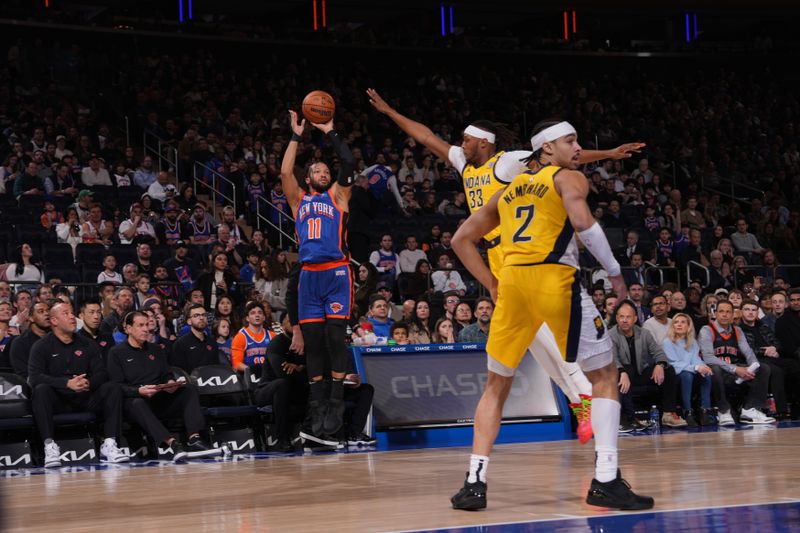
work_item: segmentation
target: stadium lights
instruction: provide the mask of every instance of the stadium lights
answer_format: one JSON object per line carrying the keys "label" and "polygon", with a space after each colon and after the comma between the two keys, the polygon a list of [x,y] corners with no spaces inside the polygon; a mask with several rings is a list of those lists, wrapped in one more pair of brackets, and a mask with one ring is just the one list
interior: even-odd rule
{"label": "stadium lights", "polygon": [[[440,6],[441,34],[443,37],[449,34],[454,34],[454,7],[451,5],[445,5],[443,2]],[[449,22],[448,19],[448,13],[449,15]]]}

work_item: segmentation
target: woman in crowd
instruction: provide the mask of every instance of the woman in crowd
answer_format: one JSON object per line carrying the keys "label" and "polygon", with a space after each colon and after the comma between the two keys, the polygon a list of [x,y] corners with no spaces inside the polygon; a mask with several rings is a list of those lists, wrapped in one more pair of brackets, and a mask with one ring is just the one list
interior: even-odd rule
{"label": "woman in crowd", "polygon": [[369,262],[365,262],[359,266],[357,278],[355,284],[354,300],[360,309],[367,309],[370,296],[376,292],[377,279],[378,275],[377,270],[373,264]]}
{"label": "woman in crowd", "polygon": [[195,194],[193,186],[188,183],[185,183],[181,186],[179,195],[177,199],[178,204],[183,211],[190,212],[197,203],[197,198]]}
{"label": "woman in crowd", "polygon": [[285,251],[275,249],[270,257],[270,270],[276,274],[273,275],[284,275],[288,277],[291,272],[292,266],[292,262]]}
{"label": "woman in crowd", "polygon": [[[44,273],[34,260],[32,247],[27,243],[25,243],[20,246],[16,247],[10,257],[10,261],[6,269],[6,280],[10,282],[24,282],[32,284],[44,283]],[[16,284],[15,288],[18,289],[25,285]]]}
{"label": "woman in crowd", "polygon": [[728,296],[728,300],[734,307],[734,309],[740,309],[742,305],[744,299],[744,295],[742,291],[737,289],[734,289],[729,292]]}
{"label": "woman in crowd", "polygon": [[700,349],[695,337],[695,331],[690,317],[684,313],[678,313],[673,318],[663,342],[663,349],[668,359],[680,381],[682,405],[684,409],[684,418],[690,427],[698,426],[698,419],[694,415],[691,402],[694,383],[699,382],[700,389],[701,409],[699,419],[701,425],[710,425],[714,423],[711,408],[712,369],[704,363],[700,356]]}
{"label": "woman in crowd", "polygon": [[250,243],[250,247],[255,250],[259,257],[266,257],[270,254],[272,250],[269,244],[265,238],[263,232],[257,229],[252,232]]}
{"label": "woman in crowd", "polygon": [[716,313],[716,306],[719,299],[715,294],[706,294],[701,300],[699,316],[694,317],[693,323],[695,331],[699,331],[703,326],[708,325],[711,321],[715,319]]}
{"label": "woman in crowd", "polygon": [[431,344],[430,307],[428,300],[421,299],[416,302],[413,317],[410,325],[409,340],[411,344]]}
{"label": "woman in crowd", "polygon": [[741,255],[737,255],[732,259],[731,277],[736,288],[740,288],[747,284],[752,284],[754,281],[754,270],[749,268],[745,257]]}
{"label": "woman in crowd", "polygon": [[[259,268],[256,274],[255,288],[260,296],[261,301],[268,303],[273,310],[278,314],[286,309],[286,294],[288,289],[289,279],[283,268],[276,260],[276,256],[273,256],[269,259],[261,259],[259,263]],[[277,317],[267,317],[270,321],[279,319]]]}
{"label": "woman in crowd", "polygon": [[717,248],[723,255],[723,262],[724,262],[731,266],[734,266],[734,251],[731,240],[728,238],[721,238],[718,243]]}
{"label": "woman in crowd", "polygon": [[707,242],[704,248],[704,252],[707,257],[709,255],[711,250],[718,249],[719,244],[721,240],[725,238],[724,235],[724,227],[718,224],[713,227],[711,238]]}
{"label": "woman in crowd", "polygon": [[195,287],[202,291],[204,299],[204,306],[208,309],[214,309],[220,296],[232,294],[235,289],[235,279],[228,267],[228,257],[224,252],[218,251],[213,256],[207,271],[200,275],[196,282]]}
{"label": "woman in crowd", "polygon": [[431,272],[431,267],[429,262],[425,259],[420,259],[416,265],[414,273],[404,278],[403,284],[402,297],[405,299],[410,298],[414,299],[432,294],[432,286],[430,278]]}
{"label": "woman in crowd", "polygon": [[668,203],[663,206],[662,214],[659,218],[660,227],[664,228],[665,227],[669,229],[672,235],[677,235],[680,231],[681,227],[680,216],[680,211],[676,210],[674,206],[670,203]]}
{"label": "woman in crowd", "polygon": [[436,344],[447,344],[455,342],[454,329],[454,325],[452,320],[447,318],[442,317],[436,322],[432,336],[432,342]]}
{"label": "woman in crowd", "polygon": [[216,320],[227,320],[230,325],[230,329],[237,331],[242,325],[235,309],[233,300],[228,296],[221,296],[217,301],[214,315]]}
{"label": "woman in crowd", "polygon": [[67,212],[66,220],[56,225],[55,229],[58,242],[70,244],[73,250],[73,255],[74,257],[77,244],[82,242],[79,216],[77,210],[71,206]]}

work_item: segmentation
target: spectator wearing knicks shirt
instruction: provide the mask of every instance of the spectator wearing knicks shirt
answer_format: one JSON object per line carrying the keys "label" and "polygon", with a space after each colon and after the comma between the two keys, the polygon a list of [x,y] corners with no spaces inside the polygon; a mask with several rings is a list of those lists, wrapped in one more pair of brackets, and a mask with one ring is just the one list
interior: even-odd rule
{"label": "spectator wearing knicks shirt", "polygon": [[247,367],[265,363],[267,351],[267,347],[276,334],[264,327],[266,315],[263,305],[259,302],[249,302],[245,309],[246,320],[248,325],[240,330],[233,338],[231,349],[232,368],[237,371],[244,371]]}

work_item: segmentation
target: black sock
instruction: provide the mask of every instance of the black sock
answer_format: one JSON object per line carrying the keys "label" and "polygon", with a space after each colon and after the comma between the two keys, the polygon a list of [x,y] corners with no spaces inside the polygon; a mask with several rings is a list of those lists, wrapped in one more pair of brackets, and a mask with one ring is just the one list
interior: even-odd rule
{"label": "black sock", "polygon": [[323,401],[325,398],[325,385],[323,379],[318,381],[310,381],[310,397],[312,401]]}
{"label": "black sock", "polygon": [[331,386],[330,397],[333,400],[343,400],[343,379],[333,378],[331,382]]}

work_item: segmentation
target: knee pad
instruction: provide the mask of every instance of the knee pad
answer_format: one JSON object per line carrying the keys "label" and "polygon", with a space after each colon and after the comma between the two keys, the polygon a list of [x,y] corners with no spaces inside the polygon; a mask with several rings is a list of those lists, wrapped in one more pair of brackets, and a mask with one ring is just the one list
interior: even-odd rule
{"label": "knee pad", "polygon": [[325,336],[326,336],[325,324],[318,322],[309,322],[301,325],[305,346],[306,363],[308,375],[310,379],[323,375],[325,368],[325,357],[327,349]]}
{"label": "knee pad", "polygon": [[330,366],[331,372],[346,372],[348,366],[350,353],[345,343],[346,333],[346,322],[342,319],[328,319],[325,324],[325,330],[331,361]]}

